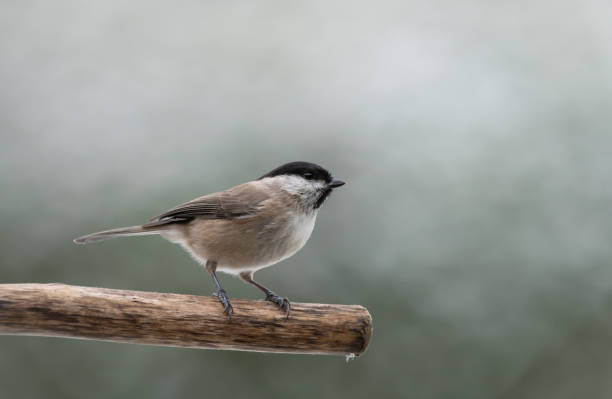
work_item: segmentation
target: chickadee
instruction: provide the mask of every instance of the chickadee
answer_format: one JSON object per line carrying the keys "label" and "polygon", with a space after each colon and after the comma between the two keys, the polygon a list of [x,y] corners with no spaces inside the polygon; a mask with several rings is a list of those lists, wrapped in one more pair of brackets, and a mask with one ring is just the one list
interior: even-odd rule
{"label": "chickadee", "polygon": [[332,178],[331,174],[321,166],[306,162],[291,162],[274,169],[256,180],[247,182],[224,191],[203,196],[173,208],[153,219],[146,224],[109,230],[87,235],[74,239],[76,244],[84,244],[118,237],[160,234],[163,238],[180,245],[189,252],[194,259],[202,264],[211,275],[217,289],[215,295],[223,305],[225,314],[230,319],[233,311],[229,297],[218,281],[216,271],[237,275],[244,281],[257,287],[266,294],[266,300],[276,303],[289,316],[290,302],[253,280],[254,272],[277,263],[291,256],[303,247],[311,235],[319,208],[334,189],[346,184],[342,181]]}

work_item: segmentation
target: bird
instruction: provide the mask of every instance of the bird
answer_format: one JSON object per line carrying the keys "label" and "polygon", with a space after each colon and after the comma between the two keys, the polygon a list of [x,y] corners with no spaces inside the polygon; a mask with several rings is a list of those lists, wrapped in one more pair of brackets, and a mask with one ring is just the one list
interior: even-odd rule
{"label": "bird", "polygon": [[165,239],[182,247],[210,274],[217,289],[214,294],[222,304],[224,313],[230,321],[234,311],[228,294],[222,287],[216,275],[217,271],[237,276],[243,281],[256,287],[265,293],[265,300],[275,303],[289,317],[291,306],[288,299],[280,296],[253,279],[254,273],[288,258],[300,250],[311,236],[320,207],[335,189],[344,185],[344,181],[334,178],[329,171],[316,163],[298,161],[284,164],[254,180],[243,183],[226,190],[202,196],[172,208],[143,224],[98,232],[73,239],[76,244],[85,244],[119,237],[153,235],[159,235]]}

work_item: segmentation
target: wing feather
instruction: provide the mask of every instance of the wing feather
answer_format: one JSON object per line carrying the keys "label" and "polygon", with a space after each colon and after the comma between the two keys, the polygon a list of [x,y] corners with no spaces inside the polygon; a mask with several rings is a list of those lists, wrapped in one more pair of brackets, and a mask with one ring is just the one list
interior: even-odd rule
{"label": "wing feather", "polygon": [[269,198],[269,194],[265,191],[260,189],[251,182],[234,187],[228,190],[200,197],[171,209],[154,218],[144,226],[151,226],[190,221],[195,218],[208,219],[232,219],[252,216],[256,214],[261,207],[263,202]]}

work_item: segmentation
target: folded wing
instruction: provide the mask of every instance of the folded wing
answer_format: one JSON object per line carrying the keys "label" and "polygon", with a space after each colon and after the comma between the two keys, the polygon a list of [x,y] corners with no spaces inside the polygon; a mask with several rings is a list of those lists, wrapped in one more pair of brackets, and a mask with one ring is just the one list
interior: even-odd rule
{"label": "folded wing", "polygon": [[245,183],[225,191],[203,196],[173,208],[154,218],[142,227],[151,227],[173,223],[179,223],[191,221],[195,218],[206,219],[232,219],[248,217],[255,215],[261,207],[263,202],[269,198],[268,193],[249,183]]}

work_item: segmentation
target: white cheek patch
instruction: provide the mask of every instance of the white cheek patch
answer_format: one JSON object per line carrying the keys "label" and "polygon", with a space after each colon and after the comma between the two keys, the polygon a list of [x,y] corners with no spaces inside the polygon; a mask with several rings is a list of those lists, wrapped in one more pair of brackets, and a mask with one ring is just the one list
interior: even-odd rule
{"label": "white cheek patch", "polygon": [[281,176],[277,176],[273,178],[278,182],[281,188],[291,194],[296,194],[305,197],[309,197],[317,194],[325,187],[325,183],[319,181],[315,181],[307,180],[301,177],[292,175],[283,175]]}

